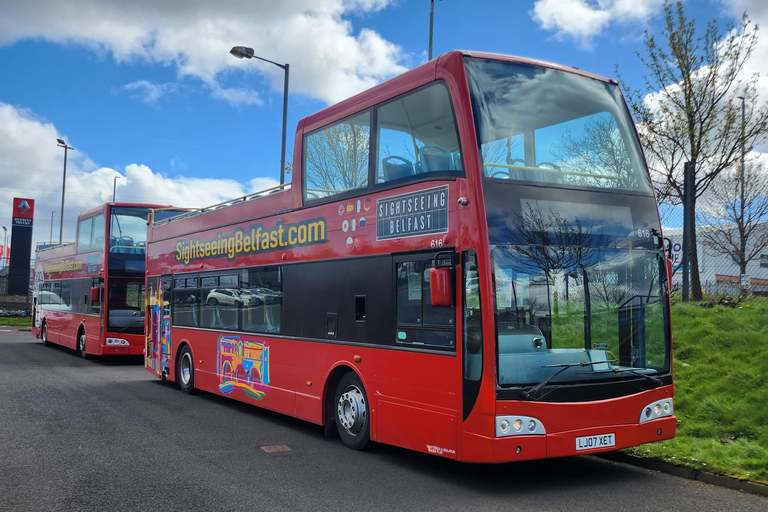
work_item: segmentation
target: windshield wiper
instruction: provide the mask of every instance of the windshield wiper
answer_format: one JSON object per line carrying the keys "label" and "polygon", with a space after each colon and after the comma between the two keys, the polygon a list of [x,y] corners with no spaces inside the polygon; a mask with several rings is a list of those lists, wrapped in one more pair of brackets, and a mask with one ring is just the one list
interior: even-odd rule
{"label": "windshield wiper", "polygon": [[582,361],[582,362],[558,364],[542,365],[541,368],[561,368],[543,381],[522,393],[525,398],[528,399],[538,400],[541,396],[534,398],[534,395],[540,391],[542,387],[549,383],[553,379],[571,367],[580,367],[589,366],[597,364],[606,364],[608,361]]}
{"label": "windshield wiper", "polygon": [[611,368],[609,371],[613,373],[628,372],[633,374],[647,379],[653,381],[658,387],[664,384],[662,380],[661,380],[656,377],[642,373],[634,369],[628,368]]}

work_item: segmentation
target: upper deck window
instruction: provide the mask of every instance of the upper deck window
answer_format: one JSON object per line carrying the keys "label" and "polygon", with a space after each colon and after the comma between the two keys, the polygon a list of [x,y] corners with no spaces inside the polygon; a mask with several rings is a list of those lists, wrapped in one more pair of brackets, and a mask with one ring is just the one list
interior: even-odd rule
{"label": "upper deck window", "polygon": [[101,214],[81,220],[78,224],[77,247],[77,252],[84,252],[103,249],[104,245],[105,224],[104,215]]}
{"label": "upper deck window", "polygon": [[304,164],[305,176],[305,199],[320,199],[353,190],[367,187],[370,161],[370,143],[371,111],[366,111],[305,136]]}
{"label": "upper deck window", "polygon": [[377,163],[377,183],[387,182],[426,173],[464,171],[461,156],[455,118],[446,86],[442,83],[435,83],[411,93],[406,94],[378,108],[377,117],[378,154]]}
{"label": "upper deck window", "polygon": [[628,190],[651,193],[651,184],[636,134],[619,89],[616,85],[571,73],[545,67],[468,57],[465,61],[469,79],[483,172],[486,178],[507,179],[582,187]]}
{"label": "upper deck window", "polygon": [[110,225],[110,240],[109,253],[132,254],[145,254],[147,231],[147,219],[150,208],[142,207],[113,207],[111,210]]}
{"label": "upper deck window", "polygon": [[[442,82],[435,82],[388,100],[373,108],[331,124],[304,136],[303,168],[304,172],[304,200],[319,201],[340,194],[358,192],[369,187],[401,180],[463,176],[464,168],[460,148],[456,120],[447,86]],[[375,121],[375,130],[370,129]]]}

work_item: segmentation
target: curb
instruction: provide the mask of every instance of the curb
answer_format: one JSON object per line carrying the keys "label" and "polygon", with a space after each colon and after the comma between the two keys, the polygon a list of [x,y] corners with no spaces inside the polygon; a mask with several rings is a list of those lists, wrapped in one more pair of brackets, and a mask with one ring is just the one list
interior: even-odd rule
{"label": "curb", "polygon": [[753,482],[697,470],[660,461],[640,457],[617,452],[612,452],[598,455],[598,457],[613,461],[640,467],[710,484],[768,497],[768,485]]}

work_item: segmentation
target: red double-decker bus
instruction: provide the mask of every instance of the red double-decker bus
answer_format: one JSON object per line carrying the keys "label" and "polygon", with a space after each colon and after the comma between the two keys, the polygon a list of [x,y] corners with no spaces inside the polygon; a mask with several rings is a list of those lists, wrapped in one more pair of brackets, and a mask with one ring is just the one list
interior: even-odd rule
{"label": "red double-decker bus", "polygon": [[141,355],[144,347],[144,299],[146,240],[146,225],[151,207],[160,209],[160,205],[117,203],[107,203],[80,214],[78,218],[76,241],[38,246],[35,254],[33,296],[32,332],[43,344],[54,343],[77,350],[84,358],[93,355]]}
{"label": "red double-decker bus", "polygon": [[633,123],[616,83],[573,68],[515,57],[454,51],[300,121],[295,138],[292,184],[288,187],[150,224],[148,233],[146,368],[189,393],[199,388],[313,422],[339,434],[346,445],[359,450],[374,441],[470,462],[501,462],[607,451],[670,438],[675,434],[668,269],[654,193]]}

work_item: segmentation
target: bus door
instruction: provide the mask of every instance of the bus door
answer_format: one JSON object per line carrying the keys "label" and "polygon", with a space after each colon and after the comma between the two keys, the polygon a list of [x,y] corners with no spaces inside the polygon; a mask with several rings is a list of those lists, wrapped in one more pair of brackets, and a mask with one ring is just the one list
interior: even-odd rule
{"label": "bus door", "polygon": [[145,367],[160,377],[167,375],[168,369],[168,362],[171,358],[171,330],[170,326],[171,312],[171,299],[172,279],[169,275],[160,277],[151,277],[147,278],[146,302],[147,306],[146,319]]}
{"label": "bus door", "polygon": [[104,319],[103,297],[104,295],[103,278],[93,278],[91,283],[90,312],[92,314],[99,315],[99,329],[97,338],[101,338],[101,333],[103,333],[105,324]]}

